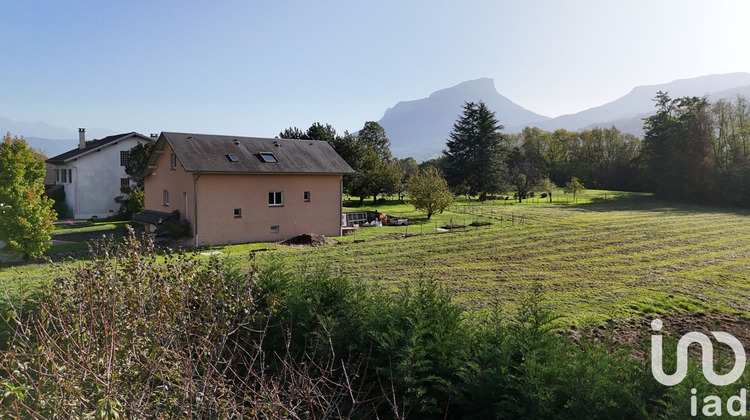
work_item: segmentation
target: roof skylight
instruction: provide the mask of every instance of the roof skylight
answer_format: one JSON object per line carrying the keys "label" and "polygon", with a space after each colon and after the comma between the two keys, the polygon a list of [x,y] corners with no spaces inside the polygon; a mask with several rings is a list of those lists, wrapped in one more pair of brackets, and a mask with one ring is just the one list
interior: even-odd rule
{"label": "roof skylight", "polygon": [[278,160],[273,153],[269,152],[260,152],[260,155],[264,162],[269,163],[276,163],[279,161]]}
{"label": "roof skylight", "polygon": [[237,162],[239,161],[238,157],[234,154],[226,154],[227,158],[232,162]]}

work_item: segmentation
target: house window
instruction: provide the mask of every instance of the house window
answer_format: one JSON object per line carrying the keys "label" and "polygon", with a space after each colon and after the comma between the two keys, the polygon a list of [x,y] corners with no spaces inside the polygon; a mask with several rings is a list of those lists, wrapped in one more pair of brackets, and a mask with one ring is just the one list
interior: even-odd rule
{"label": "house window", "polygon": [[230,162],[239,162],[239,161],[238,157],[234,154],[228,154],[226,155]]}
{"label": "house window", "polygon": [[309,202],[310,200],[310,191],[304,191],[303,195],[303,199],[305,202]]}
{"label": "house window", "polygon": [[279,191],[274,191],[276,192],[269,192],[269,206],[282,206],[283,204],[283,193]]}
{"label": "house window", "polygon": [[280,231],[279,226],[280,225],[274,225],[270,227],[270,232],[273,233],[278,233]]}
{"label": "house window", "polygon": [[165,206],[169,206],[169,193],[167,190],[163,190],[163,205]]}
{"label": "house window", "polygon": [[263,161],[267,163],[277,163],[278,161],[274,154],[270,152],[260,152],[260,155]]}
{"label": "house window", "polygon": [[240,218],[241,216],[241,208],[235,208],[234,211],[234,217],[236,218]]}
{"label": "house window", "polygon": [[130,179],[128,178],[122,178],[120,179],[121,185],[121,190],[124,188],[129,188],[130,186]]}
{"label": "house window", "polygon": [[72,170],[70,169],[57,169],[56,172],[57,182],[60,183],[71,183],[72,181]]}
{"label": "house window", "polygon": [[177,168],[177,158],[176,154],[172,153],[171,153],[170,157],[171,159],[170,166],[172,170],[176,170]]}
{"label": "house window", "polygon": [[120,151],[120,166],[127,166],[130,160],[130,151]]}

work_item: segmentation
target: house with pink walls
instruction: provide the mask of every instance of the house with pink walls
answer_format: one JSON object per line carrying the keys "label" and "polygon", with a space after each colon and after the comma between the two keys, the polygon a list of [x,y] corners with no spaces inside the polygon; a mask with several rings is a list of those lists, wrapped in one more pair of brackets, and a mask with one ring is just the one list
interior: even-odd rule
{"label": "house with pink walls", "polygon": [[329,236],[340,236],[342,227],[342,177],[355,172],[326,141],[277,139],[188,133],[161,132],[144,175],[146,219],[160,219],[172,216],[189,222],[193,245],[202,246],[267,241],[279,241],[305,233],[317,233]]}

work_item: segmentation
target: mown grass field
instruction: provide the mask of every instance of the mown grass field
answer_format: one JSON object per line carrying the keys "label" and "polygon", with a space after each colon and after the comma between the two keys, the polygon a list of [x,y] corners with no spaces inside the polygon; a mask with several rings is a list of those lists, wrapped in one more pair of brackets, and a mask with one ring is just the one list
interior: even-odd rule
{"label": "mown grass field", "polygon": [[[558,194],[556,204],[546,204],[541,198],[520,204],[504,201],[484,203],[462,202],[429,221],[408,205],[390,204],[357,208],[378,210],[392,215],[409,217],[414,223],[407,227],[362,228],[354,235],[336,238],[340,244],[315,248],[285,247],[274,244],[252,244],[214,248],[246,267],[269,258],[281,258],[290,268],[297,269],[325,264],[355,280],[395,290],[407,282],[429,277],[437,279],[452,292],[456,301],[468,309],[512,308],[519,296],[536,285],[541,285],[553,309],[563,315],[570,324],[675,313],[719,312],[750,317],[750,211],[664,202],[642,195],[589,190],[573,205],[571,197]],[[0,268],[0,282],[6,285],[54,275],[42,263],[23,266]],[[491,225],[436,233],[436,229],[448,224],[463,225],[475,221],[490,221]]]}
{"label": "mown grass field", "polygon": [[[455,300],[469,308],[512,307],[519,295],[537,285],[542,286],[553,309],[562,314],[574,326],[582,322],[659,315],[676,312],[695,313],[715,311],[750,317],[750,228],[748,211],[671,203],[635,194],[611,195],[603,201],[603,192],[592,191],[576,205],[523,204],[510,206],[504,203],[458,208],[470,213],[447,212],[425,226],[411,225],[409,236],[397,239],[368,240],[320,248],[283,248],[260,254],[280,258],[296,268],[326,264],[354,279],[396,289],[406,282],[433,276],[454,293]],[[434,227],[464,219],[492,221],[490,226],[434,234]],[[367,228],[359,237],[406,233],[405,227]],[[247,259],[235,250],[225,249],[240,260]]]}

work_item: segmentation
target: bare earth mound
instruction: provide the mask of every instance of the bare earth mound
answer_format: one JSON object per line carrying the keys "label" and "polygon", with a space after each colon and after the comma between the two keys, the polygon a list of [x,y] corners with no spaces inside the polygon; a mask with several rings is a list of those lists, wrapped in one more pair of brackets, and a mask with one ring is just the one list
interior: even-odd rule
{"label": "bare earth mound", "polygon": [[305,233],[307,234],[302,234],[282,242],[281,245],[298,246],[313,246],[313,247],[329,245],[333,242],[327,238],[323,235],[315,233]]}

